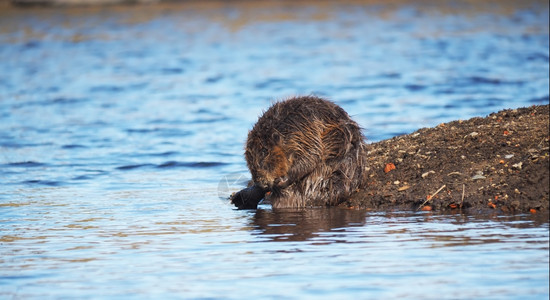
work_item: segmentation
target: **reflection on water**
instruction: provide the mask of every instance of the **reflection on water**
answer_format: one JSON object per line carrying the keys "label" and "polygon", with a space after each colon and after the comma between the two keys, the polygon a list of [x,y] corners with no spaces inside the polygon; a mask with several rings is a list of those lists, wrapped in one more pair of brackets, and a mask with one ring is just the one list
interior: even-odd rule
{"label": "reflection on water", "polygon": [[271,238],[275,241],[306,241],[318,236],[321,233],[340,229],[344,230],[349,227],[358,226],[363,226],[365,223],[366,211],[360,211],[341,209],[321,209],[279,210],[258,210],[252,219],[252,225],[255,229],[259,230],[259,234],[264,235]]}
{"label": "reflection on water", "polygon": [[[548,213],[543,213],[535,216],[517,215],[496,215],[491,216],[466,214],[421,214],[409,212],[372,213],[362,210],[355,210],[335,208],[317,208],[315,209],[281,209],[277,210],[265,209],[258,209],[251,218],[251,227],[255,229],[253,233],[263,238],[260,241],[319,241],[324,240],[328,243],[341,242],[353,242],[347,239],[341,239],[342,233],[359,230],[365,232],[362,227],[372,227],[378,225],[376,220],[382,220],[383,225],[381,234],[389,237],[393,235],[400,236],[406,235],[418,237],[409,241],[420,240],[433,243],[432,247],[460,246],[475,245],[489,243],[505,243],[517,238],[504,232],[492,232],[488,234],[471,234],[472,229],[484,231],[499,228],[513,228],[518,229],[548,226]],[[444,228],[434,228],[430,226],[438,222],[450,223]],[[418,226],[428,224],[428,226]]]}
{"label": "reflection on water", "polygon": [[315,94],[336,100],[363,126],[370,142],[447,121],[484,115],[500,109],[548,103],[549,78],[548,2],[542,1],[417,1],[291,2],[268,1],[159,3],[159,5],[13,9],[0,2],[0,298],[372,298],[549,298],[548,214],[507,216],[437,215],[424,212],[373,212],[339,209],[273,210],[266,204],[256,211],[236,211],[226,200],[230,193],[242,189],[249,177],[242,154],[247,131],[272,100],[298,94]]}

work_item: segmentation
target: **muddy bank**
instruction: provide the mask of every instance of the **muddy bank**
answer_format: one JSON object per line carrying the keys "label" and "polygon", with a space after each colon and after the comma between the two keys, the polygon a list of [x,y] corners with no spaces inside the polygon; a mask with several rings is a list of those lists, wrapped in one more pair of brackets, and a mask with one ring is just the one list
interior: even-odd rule
{"label": "muddy bank", "polygon": [[408,135],[401,136],[368,145],[367,155],[370,163],[367,189],[359,192],[341,206],[373,210],[402,209],[448,211],[455,210],[513,212],[547,212],[549,205],[549,106],[545,105],[497,112],[483,118],[475,118],[465,121],[457,121],[441,124],[434,128],[425,128]]}

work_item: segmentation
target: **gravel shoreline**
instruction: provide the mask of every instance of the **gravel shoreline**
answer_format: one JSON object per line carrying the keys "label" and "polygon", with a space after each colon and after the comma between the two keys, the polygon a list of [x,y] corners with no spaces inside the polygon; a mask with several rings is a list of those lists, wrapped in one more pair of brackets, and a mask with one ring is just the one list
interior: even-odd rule
{"label": "gravel shoreline", "polygon": [[425,128],[412,133],[368,145],[367,154],[369,163],[368,187],[358,192],[341,206],[351,208],[374,210],[389,210],[393,209],[447,211],[467,210],[471,212],[492,211],[506,213],[528,212],[533,213],[548,213],[549,203],[549,105],[504,110],[482,118],[477,117],[464,121],[455,121],[438,125],[434,128]]}

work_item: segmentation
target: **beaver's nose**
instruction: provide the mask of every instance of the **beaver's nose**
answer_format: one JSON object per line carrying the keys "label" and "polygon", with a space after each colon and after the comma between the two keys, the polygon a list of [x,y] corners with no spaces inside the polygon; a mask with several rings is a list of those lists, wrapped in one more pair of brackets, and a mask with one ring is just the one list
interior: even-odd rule
{"label": "beaver's nose", "polygon": [[268,189],[269,185],[268,185],[267,181],[263,180],[259,180],[255,182],[255,185],[263,189]]}

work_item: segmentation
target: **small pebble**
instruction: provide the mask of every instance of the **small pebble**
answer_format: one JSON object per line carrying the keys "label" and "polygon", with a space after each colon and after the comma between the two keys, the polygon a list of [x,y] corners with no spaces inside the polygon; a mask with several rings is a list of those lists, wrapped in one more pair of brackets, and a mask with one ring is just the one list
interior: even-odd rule
{"label": "small pebble", "polygon": [[475,174],[472,178],[472,180],[476,180],[485,179],[487,178],[484,176],[483,177],[483,173],[482,171],[478,171],[477,170],[476,175]]}
{"label": "small pebble", "polygon": [[486,179],[486,177],[482,175],[477,174],[473,176],[472,179],[473,180],[477,180]]}
{"label": "small pebble", "polygon": [[431,171],[426,172],[421,175],[423,179],[424,178],[425,178],[431,174],[435,174],[435,171],[431,170]]}
{"label": "small pebble", "polygon": [[518,163],[517,163],[513,165],[512,164],[512,168],[515,168],[521,170],[522,168],[522,164],[524,163],[520,162]]}

